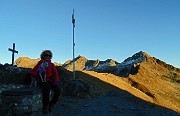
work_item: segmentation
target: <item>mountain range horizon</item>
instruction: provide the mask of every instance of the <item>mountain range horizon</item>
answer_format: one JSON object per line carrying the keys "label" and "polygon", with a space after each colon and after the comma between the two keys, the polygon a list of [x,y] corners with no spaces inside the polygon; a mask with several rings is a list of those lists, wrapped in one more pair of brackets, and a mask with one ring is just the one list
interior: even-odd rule
{"label": "mountain range horizon", "polygon": [[[180,113],[180,69],[173,66],[161,60],[151,56],[145,52],[139,51],[141,52],[136,53],[130,57],[126,58],[123,62],[120,63],[112,59],[108,59],[104,61],[96,60],[89,60],[83,56],[79,56],[75,58],[76,74],[76,78],[80,79],[87,83],[98,92],[103,93],[107,91],[116,91],[123,90],[141,99],[154,104],[171,109],[179,113]],[[73,67],[72,60],[68,60],[63,64],[55,63],[60,77],[62,80],[66,80],[72,78],[72,71]],[[15,64],[18,68],[22,68],[29,69],[34,67],[40,59],[40,58],[35,59],[31,59],[27,57],[21,57],[15,60]],[[18,73],[17,71],[14,72]]]}
{"label": "mountain range horizon", "polygon": [[[16,66],[21,67],[29,68],[33,68],[38,61],[40,61],[40,58],[30,58],[26,56],[22,56],[22,57],[17,58],[14,63]],[[121,64],[117,61],[112,59],[108,59],[104,61],[102,61],[98,59],[90,60],[84,56],[80,55],[78,55],[74,60],[78,63],[77,61],[79,60],[83,60],[81,59],[91,62],[93,61],[98,62],[107,62],[105,61],[117,64]],[[67,64],[71,64],[72,66],[72,63],[73,60],[66,60],[64,63],[56,62],[57,61],[53,62],[56,66],[64,66],[68,67],[69,65]],[[159,60],[165,64],[171,66],[175,68],[179,68],[180,67],[176,67],[171,64],[165,62],[155,57],[152,57],[157,59]],[[133,56],[137,54],[145,54],[147,56],[151,57],[148,53],[141,51],[136,53],[133,55]],[[126,58],[124,61],[120,62],[123,63],[125,61],[129,58],[132,58],[130,57]],[[80,70],[78,69],[80,68],[76,69],[76,70]],[[72,67],[71,65],[71,69]]]}

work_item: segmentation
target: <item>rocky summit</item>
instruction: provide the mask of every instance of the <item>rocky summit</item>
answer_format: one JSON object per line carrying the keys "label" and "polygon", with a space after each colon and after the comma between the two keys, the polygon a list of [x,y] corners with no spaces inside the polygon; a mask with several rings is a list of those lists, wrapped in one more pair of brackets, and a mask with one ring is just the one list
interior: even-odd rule
{"label": "rocky summit", "polygon": [[[79,56],[75,59],[76,73],[76,79],[72,81],[72,61],[70,60],[59,66],[56,67],[58,71],[62,86],[63,89],[62,96],[55,109],[51,115],[59,115],[80,116],[89,115],[87,116],[95,115],[95,116],[108,114],[109,115],[149,115],[173,115],[175,116],[180,114],[180,69],[175,67],[147,54],[147,53],[141,51],[129,57],[120,63],[112,59],[108,59],[104,61],[96,60],[89,60],[83,56]],[[26,66],[19,62],[19,64],[22,64],[21,67],[13,67],[9,65],[1,65],[0,68],[1,75],[0,77],[2,84],[3,91],[7,88],[13,88],[7,86],[14,86],[16,85],[28,85],[26,78],[29,70]]]}

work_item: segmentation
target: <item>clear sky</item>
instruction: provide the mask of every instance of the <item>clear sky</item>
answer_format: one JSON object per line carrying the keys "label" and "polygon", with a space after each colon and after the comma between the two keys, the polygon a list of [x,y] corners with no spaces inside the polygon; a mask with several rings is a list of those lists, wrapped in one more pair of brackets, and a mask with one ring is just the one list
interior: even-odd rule
{"label": "clear sky", "polygon": [[30,58],[38,58],[41,52],[46,49],[50,49],[53,53],[53,57],[52,61],[55,62],[63,63],[68,60],[72,60],[72,12],[75,8],[75,17],[76,21],[75,32],[75,57],[81,55],[91,60],[99,59],[100,60],[113,59],[120,62],[138,52],[143,51],[154,57],[162,60],[179,68],[180,66],[180,0],[0,0],[0,64],[11,63],[11,52],[8,51],[8,48],[12,48],[12,44],[16,42],[16,49],[20,52],[15,55],[15,59],[22,56],[26,56]]}

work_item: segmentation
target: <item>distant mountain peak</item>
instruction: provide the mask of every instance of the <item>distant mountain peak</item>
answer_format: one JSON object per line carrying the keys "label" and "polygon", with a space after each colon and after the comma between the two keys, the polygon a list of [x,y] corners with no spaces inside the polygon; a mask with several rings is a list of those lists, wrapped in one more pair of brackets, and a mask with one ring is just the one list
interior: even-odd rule
{"label": "distant mountain peak", "polygon": [[145,61],[147,57],[145,57],[149,55],[144,52],[140,51],[141,52],[136,53],[131,57],[129,57],[122,62],[122,64],[127,64],[125,65],[130,64],[131,64],[134,63],[132,64],[139,63]]}
{"label": "distant mountain peak", "polygon": [[79,55],[79,56],[75,58],[75,61],[82,60],[87,60],[87,58],[83,56]]}
{"label": "distant mountain peak", "polygon": [[37,63],[40,59],[40,58],[35,59],[31,59],[28,57],[18,57],[20,58],[16,59],[14,64],[18,66],[19,67],[33,68]]}
{"label": "distant mountain peak", "polygon": [[165,62],[158,59],[154,57],[153,57],[146,53],[142,51],[141,51],[137,53],[136,53],[131,57],[129,57],[126,59],[121,63],[117,66],[117,70],[116,70],[115,74],[121,76],[126,76],[126,77],[130,74],[134,74],[138,73],[139,66],[143,65],[141,64],[145,62],[147,63],[145,64],[147,64],[154,67],[163,67],[171,70],[175,70],[179,72],[180,72],[180,69],[176,68],[173,66],[166,63]]}
{"label": "distant mountain peak", "polygon": [[[34,59],[32,59],[28,57],[18,57],[20,58],[16,59],[14,64],[18,66],[19,67],[32,68],[41,60],[40,58]],[[62,64],[55,62],[53,63],[57,66],[61,66]]]}
{"label": "distant mountain peak", "polygon": [[118,62],[112,59],[107,59],[105,62],[109,64],[109,66],[115,66],[120,63],[118,63]]}
{"label": "distant mountain peak", "polygon": [[154,64],[158,64],[169,69],[178,70],[179,70],[179,69],[169,64],[168,64],[165,62],[155,57],[150,56],[150,55],[145,52],[140,51],[140,52],[137,53],[132,56],[133,57],[135,58],[137,56],[145,58],[147,62],[153,63]]}
{"label": "distant mountain peak", "polygon": [[[85,65],[88,60],[88,59],[83,56],[80,55],[74,59],[75,66],[75,70],[83,70],[85,67]],[[73,60],[69,60],[65,62],[62,66],[65,68],[69,70],[73,70]]]}

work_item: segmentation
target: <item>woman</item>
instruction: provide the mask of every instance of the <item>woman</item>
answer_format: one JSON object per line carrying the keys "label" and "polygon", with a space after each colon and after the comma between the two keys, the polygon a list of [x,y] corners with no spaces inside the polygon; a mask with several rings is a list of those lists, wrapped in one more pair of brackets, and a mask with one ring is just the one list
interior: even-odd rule
{"label": "woman", "polygon": [[[59,81],[58,74],[57,70],[55,66],[51,61],[52,56],[52,52],[50,50],[46,50],[42,52],[40,56],[41,58],[41,59],[34,68],[30,71],[30,75],[36,80],[37,80],[40,87],[41,89],[42,87],[43,93],[43,114],[47,114],[52,111],[52,110],[54,106],[57,102],[59,98],[61,90],[59,85]],[[37,72],[37,71],[39,67],[44,61],[47,62],[48,65],[46,69],[46,81],[42,81],[38,78],[40,78],[38,73]],[[54,92],[54,95],[52,100],[50,101],[49,95],[50,97],[50,92],[51,88]]]}

